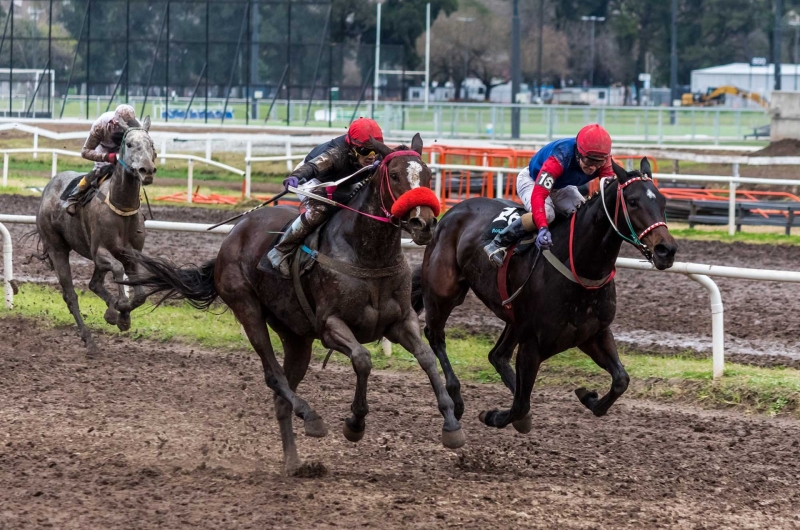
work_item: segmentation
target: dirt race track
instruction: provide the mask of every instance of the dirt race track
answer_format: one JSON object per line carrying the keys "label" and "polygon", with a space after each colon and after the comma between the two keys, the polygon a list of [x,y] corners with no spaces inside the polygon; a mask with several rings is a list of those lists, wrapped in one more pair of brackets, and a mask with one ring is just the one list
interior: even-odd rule
{"label": "dirt race track", "polygon": [[800,423],[622,399],[604,419],[594,418],[569,391],[535,392],[532,433],[523,436],[512,429],[491,430],[477,423],[478,410],[508,404],[511,396],[498,385],[465,384],[467,446],[452,452],[438,443],[442,421],[422,370],[405,373],[372,372],[366,437],[357,445],[346,441],[340,432],[343,418],[348,415],[355,377],[349,368],[313,365],[299,391],[332,428],[325,439],[297,438],[301,457],[326,465],[327,475],[313,478],[282,477],[278,428],[256,355],[202,350],[183,346],[99,337],[103,356],[88,360],[72,329],[52,330],[29,320],[2,319],[0,327],[0,435],[0,528],[318,528],[322,527],[369,528],[488,528],[533,527],[566,528],[795,528],[800,526]]}

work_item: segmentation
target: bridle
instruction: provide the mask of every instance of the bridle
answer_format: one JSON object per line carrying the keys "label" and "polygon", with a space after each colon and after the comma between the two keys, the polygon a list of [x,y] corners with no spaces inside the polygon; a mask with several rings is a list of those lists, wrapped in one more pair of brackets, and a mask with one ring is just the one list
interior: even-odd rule
{"label": "bridle", "polygon": [[[619,183],[616,194],[616,197],[613,220],[606,206],[604,191],[606,184],[606,180],[610,181],[615,180],[609,177],[602,178],[600,184],[600,193],[604,211],[612,227],[621,238],[636,247],[644,256],[649,262],[653,263],[653,258],[652,253],[642,241],[642,238],[660,226],[668,226],[664,221],[654,223],[646,228],[641,233],[637,234],[631,222],[624,196],[623,191],[626,187],[635,182],[644,182],[648,181],[652,182],[652,178],[646,175],[635,177]],[[618,229],[618,215],[621,208],[630,233],[629,237],[625,235]]]}
{"label": "bridle", "polygon": [[[137,172],[135,172],[126,164],[124,160],[126,152],[126,138],[129,133],[133,131],[144,131],[147,133],[146,129],[142,127],[128,127],[123,134],[120,146],[119,156],[117,157],[117,161],[124,169],[128,173],[135,174],[139,181],[140,188],[144,193],[150,216],[151,219],[153,219],[152,211],[150,207],[149,199],[145,190],[142,176]],[[125,216],[129,216],[138,213],[140,202],[137,206],[135,210],[127,211],[122,211],[111,204],[110,197],[106,197],[104,202],[108,205],[111,210],[118,215]]]}

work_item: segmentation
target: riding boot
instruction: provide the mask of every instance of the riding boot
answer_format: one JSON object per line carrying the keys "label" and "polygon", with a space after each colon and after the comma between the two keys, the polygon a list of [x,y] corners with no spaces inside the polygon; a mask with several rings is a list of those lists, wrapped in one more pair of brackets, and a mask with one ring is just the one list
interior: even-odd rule
{"label": "riding boot", "polygon": [[497,268],[501,267],[505,258],[507,247],[515,243],[523,237],[527,232],[523,227],[523,223],[521,219],[517,219],[496,235],[492,241],[483,248],[489,258],[491,263]]}
{"label": "riding boot", "polygon": [[274,268],[278,270],[284,277],[289,277],[291,274],[289,257],[294,253],[296,249],[314,230],[328,219],[328,210],[325,205],[315,204],[309,208],[295,220],[275,247],[268,252],[267,257]]}
{"label": "riding boot", "polygon": [[65,210],[70,216],[74,216],[77,212],[77,209],[85,194],[91,187],[95,179],[95,170],[92,170],[84,176],[67,199],[64,206]]}

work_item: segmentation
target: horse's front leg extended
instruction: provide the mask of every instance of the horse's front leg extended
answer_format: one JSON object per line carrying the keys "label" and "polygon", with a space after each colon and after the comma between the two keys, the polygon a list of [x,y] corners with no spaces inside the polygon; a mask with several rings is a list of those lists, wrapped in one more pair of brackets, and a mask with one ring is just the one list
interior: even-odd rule
{"label": "horse's front leg extended", "polygon": [[398,343],[414,355],[421,367],[427,374],[436,396],[438,407],[444,418],[444,423],[442,435],[442,442],[445,447],[456,448],[463,446],[465,442],[465,438],[459,422],[454,413],[454,403],[437,372],[436,358],[432,350],[421,338],[416,315],[412,312],[405,320],[397,323],[387,330],[386,337],[393,342]]}
{"label": "horse's front leg extended", "polygon": [[107,309],[104,315],[105,321],[112,326],[117,325],[119,314],[115,308],[116,298],[105,288],[105,279],[109,269],[104,269],[96,263],[92,277],[89,283],[90,290],[103,300],[107,304]]}
{"label": "horse's front leg extended", "polygon": [[582,403],[598,417],[605,415],[614,402],[626,391],[630,378],[619,359],[613,335],[608,328],[599,332],[593,337],[579,346],[581,350],[592,358],[596,364],[608,372],[612,377],[612,384],[608,393],[599,399],[597,392],[579,388],[574,391]]}
{"label": "horse's front leg extended", "polygon": [[520,344],[517,355],[516,370],[516,381],[514,397],[512,407],[506,410],[492,410],[482,412],[479,416],[480,420],[488,426],[503,428],[510,423],[521,422],[521,425],[515,423],[515,428],[522,433],[530,430],[528,413],[530,409],[530,398],[541,361],[538,342],[534,339]]}
{"label": "horse's front leg extended", "polygon": [[[145,288],[142,286],[135,286],[133,289],[133,297],[130,301],[130,312],[141,306],[145,302],[147,297]],[[128,260],[123,260],[123,264],[126,275],[130,278],[137,277],[146,273],[140,265]]]}

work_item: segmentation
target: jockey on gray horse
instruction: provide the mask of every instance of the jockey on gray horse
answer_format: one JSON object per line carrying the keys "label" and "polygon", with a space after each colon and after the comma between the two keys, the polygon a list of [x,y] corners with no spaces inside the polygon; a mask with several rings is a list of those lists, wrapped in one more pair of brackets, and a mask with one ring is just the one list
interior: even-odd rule
{"label": "jockey on gray horse", "polygon": [[135,127],[139,126],[135,116],[135,110],[131,105],[121,104],[112,112],[103,113],[93,124],[81,152],[82,158],[95,162],[93,170],[86,174],[65,202],[64,206],[68,214],[73,216],[77,213],[77,208],[86,193],[100,178],[111,174],[118,158],[118,154],[124,131],[128,126]]}

